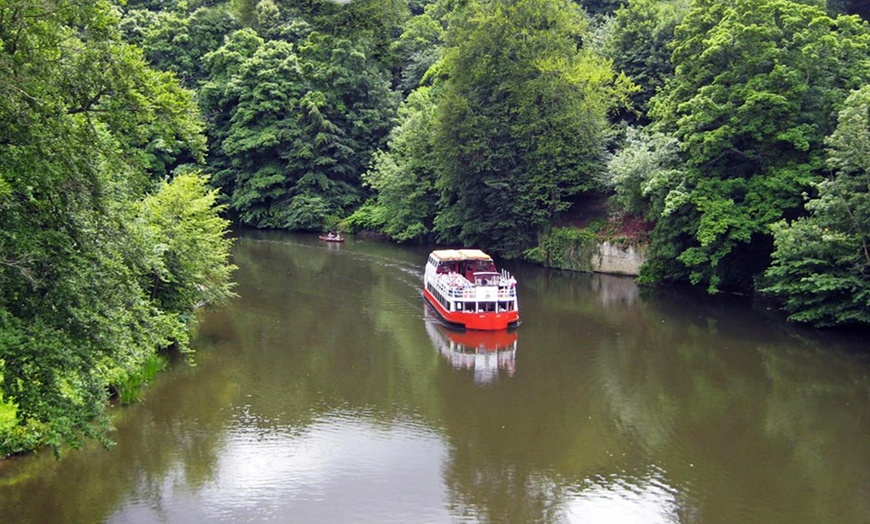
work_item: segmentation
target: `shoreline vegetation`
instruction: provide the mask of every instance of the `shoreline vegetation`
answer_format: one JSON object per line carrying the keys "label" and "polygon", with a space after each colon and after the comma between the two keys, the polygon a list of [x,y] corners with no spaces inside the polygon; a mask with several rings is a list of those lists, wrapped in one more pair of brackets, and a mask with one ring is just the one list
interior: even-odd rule
{"label": "shoreline vegetation", "polygon": [[157,355],[168,347],[191,353],[188,336],[196,307],[219,304],[232,296],[229,225],[304,232],[373,231],[397,243],[471,244],[505,258],[525,258],[558,268],[638,272],[640,283],[687,283],[714,292],[760,293],[773,298],[792,321],[816,327],[870,326],[870,45],[870,6],[858,1],[719,0],[357,0],[341,3],[325,0],[133,0],[62,4],[29,0],[9,0],[0,5],[0,68],[8,88],[0,89],[0,438],[0,457],[47,446],[57,451],[92,438],[107,442],[109,396],[135,399],[134,391],[162,366]]}

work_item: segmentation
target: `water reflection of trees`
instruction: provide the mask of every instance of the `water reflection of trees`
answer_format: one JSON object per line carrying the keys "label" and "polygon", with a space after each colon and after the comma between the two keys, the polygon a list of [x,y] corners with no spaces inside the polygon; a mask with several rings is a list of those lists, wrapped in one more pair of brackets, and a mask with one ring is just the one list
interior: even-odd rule
{"label": "water reflection of trees", "polygon": [[866,469],[870,461],[870,449],[865,445],[870,423],[861,413],[870,385],[865,366],[828,350],[821,352],[798,342],[765,320],[750,316],[746,309],[728,309],[728,301],[699,303],[670,300],[657,304],[656,311],[666,313],[654,330],[623,332],[618,344],[601,343],[597,360],[610,412],[627,442],[639,443],[687,496],[686,503],[694,507],[701,520],[744,520],[747,516],[732,501],[753,507],[749,517],[757,521],[771,521],[784,518],[792,522],[813,522],[843,517],[844,521],[859,522],[870,514],[866,493],[870,491]]}
{"label": "water reflection of trees", "polygon": [[[453,452],[444,476],[460,514],[498,521],[515,514],[533,521],[560,521],[559,512],[590,496],[591,486],[608,491],[610,501],[619,500],[621,487],[636,495],[649,485],[662,486],[662,498],[640,522],[769,521],[815,522],[819,520],[861,522],[870,514],[868,504],[870,451],[865,442],[870,423],[865,414],[869,384],[866,359],[805,343],[788,334],[774,318],[756,316],[743,297],[709,297],[684,290],[638,292],[626,279],[593,278],[555,272],[521,279],[521,288],[532,288],[522,305],[546,320],[548,332],[528,320],[523,327],[524,356],[541,351],[557,351],[563,360],[538,369],[527,357],[513,382],[522,393],[502,390],[497,394],[510,396],[509,409],[488,396],[445,395],[447,430]],[[515,443],[504,447],[488,445],[493,438]],[[652,467],[657,473],[652,483],[646,474]],[[630,510],[631,497],[622,500]]]}
{"label": "water reflection of trees", "polygon": [[[303,432],[335,410],[366,414],[367,420],[388,430],[396,420],[418,419],[444,439],[446,454],[442,475],[452,513],[459,519],[535,522],[585,521],[594,510],[629,511],[644,522],[773,521],[807,522],[820,521],[861,522],[870,512],[867,502],[870,422],[866,414],[870,382],[866,358],[820,348],[818,341],[796,338],[778,329],[779,324],[733,303],[744,299],[638,289],[630,279],[519,268],[522,350],[515,351],[516,374],[482,387],[444,362],[427,334],[416,266],[378,253],[355,253],[349,244],[338,253],[313,245],[244,241],[236,253],[240,276],[239,299],[228,308],[208,314],[198,336],[197,368],[178,367],[146,396],[146,404],[121,411],[114,450],[71,452],[60,464],[49,458],[26,483],[28,490],[0,490],[0,520],[45,520],[12,512],[34,500],[44,500],[53,521],[108,520],[125,500],[144,499],[162,505],[166,489],[195,492],[214,480],[230,427],[242,424],[253,434]],[[58,496],[64,484],[75,484],[77,503],[65,504]]]}
{"label": "water reflection of trees", "polygon": [[[214,364],[208,355],[201,355],[199,361],[200,371],[216,373],[208,381],[202,381],[184,363],[180,363],[146,392],[144,404],[119,409],[114,412],[116,431],[112,436],[116,443],[108,452],[93,442],[81,450],[68,450],[59,462],[49,453],[20,458],[14,466],[28,469],[30,476],[16,481],[15,490],[0,489],[0,522],[105,522],[127,501],[145,497],[158,501],[164,498],[168,477],[196,491],[213,478],[227,413],[211,407],[216,403],[228,403],[238,393],[231,368]],[[16,502],[6,497],[23,493],[24,499]]]}
{"label": "water reflection of trees", "polygon": [[[832,360],[778,330],[776,322],[753,315],[741,297],[710,297],[681,289],[640,291],[630,279],[519,268],[524,356],[515,376],[483,389],[440,361],[428,340],[413,265],[356,263],[331,272],[328,250],[296,252],[258,244],[244,265],[259,273],[250,277],[245,307],[274,318],[271,323],[245,314],[233,320],[246,343],[242,376],[255,376],[242,387],[262,392],[253,407],[261,420],[306,426],[311,418],[338,405],[367,410],[385,423],[407,412],[419,414],[442,431],[450,451],[443,474],[454,514],[482,520],[558,521],[602,492],[632,508],[638,493],[646,494],[650,520],[776,520],[779,516],[828,515],[832,508],[847,506],[855,519],[870,512],[858,494],[867,492],[867,450],[857,437],[868,434],[867,419],[840,407],[867,392],[866,364],[848,376],[849,360]],[[293,276],[291,288],[283,288],[273,282],[275,265]],[[286,346],[286,359],[266,355],[265,347]],[[360,321],[341,322],[350,315],[363,315]],[[838,434],[850,427],[855,439]],[[281,367],[280,372],[266,373],[268,366]]]}

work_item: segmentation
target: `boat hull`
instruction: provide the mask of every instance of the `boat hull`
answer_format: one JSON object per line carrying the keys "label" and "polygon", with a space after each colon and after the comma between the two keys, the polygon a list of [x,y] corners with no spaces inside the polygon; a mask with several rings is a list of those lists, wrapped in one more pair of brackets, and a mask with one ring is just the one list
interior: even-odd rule
{"label": "boat hull", "polygon": [[423,293],[425,299],[428,303],[437,313],[442,320],[452,325],[472,330],[492,331],[508,329],[517,326],[519,321],[519,311],[488,312],[476,312],[456,311],[452,312],[445,309],[440,303],[428,290],[424,288]]}

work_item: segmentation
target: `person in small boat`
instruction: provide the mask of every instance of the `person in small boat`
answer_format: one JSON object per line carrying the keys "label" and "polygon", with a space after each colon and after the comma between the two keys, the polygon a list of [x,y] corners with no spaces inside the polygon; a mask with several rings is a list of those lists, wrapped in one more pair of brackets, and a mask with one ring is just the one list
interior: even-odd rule
{"label": "person in small boat", "polygon": [[336,237],[336,235],[331,231],[329,231],[327,237],[327,238],[331,239],[335,239]]}

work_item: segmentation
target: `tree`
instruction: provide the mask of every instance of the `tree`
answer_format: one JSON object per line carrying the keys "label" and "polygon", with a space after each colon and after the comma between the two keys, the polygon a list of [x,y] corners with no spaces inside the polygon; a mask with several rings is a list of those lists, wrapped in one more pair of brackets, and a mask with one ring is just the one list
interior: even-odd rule
{"label": "tree", "polygon": [[182,158],[202,159],[204,141],[191,93],[181,88],[173,76],[149,69],[138,49],[121,42],[116,8],[108,1],[65,3],[11,0],[0,4],[0,72],[0,208],[0,389],[4,401],[14,406],[17,427],[0,438],[0,455],[39,446],[75,443],[83,436],[103,437],[107,422],[104,413],[107,391],[114,378],[141,365],[156,350],[187,341],[188,308],[163,309],[153,300],[146,269],[167,238],[149,232],[137,210],[140,198]]}
{"label": "tree", "polygon": [[433,4],[426,8],[425,12],[413,17],[407,22],[403,31],[399,38],[393,41],[390,46],[390,54],[398,65],[394,67],[395,71],[395,78],[394,83],[403,93],[409,93],[420,85],[425,73],[439,57],[445,29],[439,20],[438,5]]}
{"label": "tree", "polygon": [[612,15],[615,11],[626,3],[626,0],[575,0],[575,2],[583,7],[588,12],[592,15],[604,16],[608,15]]}
{"label": "tree", "polygon": [[653,100],[652,115],[659,130],[674,135],[682,144],[687,166],[685,178],[676,182],[664,198],[668,203],[653,232],[652,267],[667,268],[653,277],[686,279],[707,285],[711,291],[721,288],[752,289],[752,278],[766,269],[773,247],[768,226],[784,217],[794,216],[801,212],[801,196],[820,175],[824,164],[823,138],[834,129],[831,115],[848,90],[866,82],[870,73],[866,65],[870,33],[857,17],[828,18],[820,8],[783,0],[738,0],[726,3],[698,0],[676,31],[673,57],[675,75]]}
{"label": "tree", "polygon": [[616,208],[626,213],[643,217],[647,220],[653,222],[665,212],[665,197],[670,189],[685,176],[681,168],[681,161],[678,141],[672,137],[646,129],[628,128],[622,145],[610,160],[605,178],[604,185],[614,191]]}
{"label": "tree", "polygon": [[608,53],[613,60],[615,69],[626,74],[641,89],[632,95],[632,106],[625,116],[628,121],[636,120],[645,125],[649,123],[647,117],[649,101],[673,74],[673,67],[671,63],[669,45],[673,41],[675,28],[682,20],[689,8],[689,0],[632,0],[615,11],[614,33]]}
{"label": "tree", "polygon": [[364,199],[360,176],[368,165],[372,154],[382,143],[390,127],[396,104],[384,73],[368,60],[365,52],[348,40],[313,32],[296,47],[282,40],[263,40],[250,30],[243,30],[229,38],[224,47],[206,57],[212,80],[203,87],[202,107],[209,119],[213,148],[218,153],[211,162],[217,170],[216,180],[229,198],[229,206],[241,222],[252,226],[298,230],[316,230],[346,214]]}
{"label": "tree", "polygon": [[185,86],[192,89],[197,87],[199,82],[205,80],[207,72],[204,67],[201,58],[208,53],[220,47],[223,43],[225,37],[239,27],[225,6],[200,8],[190,13],[165,11],[154,14],[149,11],[133,11],[126,13],[123,26],[127,40],[141,46],[150,63],[160,70],[173,72],[184,82]]}
{"label": "tree", "polygon": [[435,148],[439,159],[440,210],[434,224],[441,240],[483,246],[514,256],[535,244],[537,234],[555,213],[566,208],[570,197],[595,186],[594,174],[603,168],[608,113],[628,92],[628,82],[614,73],[609,62],[578,45],[587,33],[588,22],[574,3],[561,0],[520,0],[508,2],[487,0],[469,3],[452,18],[442,65],[435,65],[446,77],[436,112]]}
{"label": "tree", "polygon": [[351,218],[351,222],[358,220],[364,222],[364,226],[379,229],[396,241],[421,240],[427,238],[432,230],[438,196],[435,188],[436,174],[434,169],[435,163],[431,142],[432,134],[432,117],[435,107],[430,87],[421,87],[410,94],[399,110],[399,123],[392,131],[385,150],[378,151],[374,156],[372,166],[363,176],[364,181],[376,192],[375,202],[363,207],[359,215]]}
{"label": "tree", "polygon": [[178,315],[187,321],[198,306],[220,304],[233,297],[231,275],[235,267],[228,262],[232,240],[226,237],[229,221],[218,216],[225,207],[217,204],[218,191],[207,187],[207,177],[197,173],[183,173],[168,181],[162,182],[157,191],[146,196],[137,207],[137,217],[146,229],[145,234],[152,239],[147,245],[155,246],[150,256],[143,259],[150,262],[143,273],[149,281],[143,282],[143,286],[161,310]]}
{"label": "tree", "polygon": [[851,93],[839,115],[837,128],[826,142],[829,148],[828,163],[835,171],[834,176],[820,183],[817,197],[806,204],[812,215],[788,223],[781,221],[773,225],[776,250],[773,254],[773,263],[766,273],[766,291],[782,298],[791,320],[810,323],[818,327],[848,324],[870,325],[870,87],[865,86]]}

